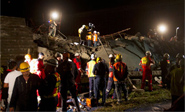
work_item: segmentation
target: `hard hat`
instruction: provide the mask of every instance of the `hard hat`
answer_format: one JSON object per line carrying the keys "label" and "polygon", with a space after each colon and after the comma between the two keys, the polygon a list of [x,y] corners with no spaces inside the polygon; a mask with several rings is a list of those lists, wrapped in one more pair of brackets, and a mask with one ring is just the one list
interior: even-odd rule
{"label": "hard hat", "polygon": [[56,67],[58,66],[58,61],[55,59],[50,59],[45,61],[47,65],[50,65]]}
{"label": "hard hat", "polygon": [[97,33],[97,31],[93,31],[93,33]]}
{"label": "hard hat", "polygon": [[166,53],[162,56],[168,59],[170,58],[170,55],[167,53]]}
{"label": "hard hat", "polygon": [[26,72],[30,70],[30,67],[28,63],[26,62],[22,62],[20,65],[20,72]]}
{"label": "hard hat", "polygon": [[149,55],[151,56],[152,55],[150,51],[146,51],[146,55],[150,54]]}
{"label": "hard hat", "polygon": [[100,35],[100,32],[97,32],[98,35]]}
{"label": "hard hat", "polygon": [[176,56],[176,58],[180,58],[178,59],[184,58],[184,55],[180,53],[179,52]]}
{"label": "hard hat", "polygon": [[31,59],[31,55],[30,54],[26,54],[25,57],[25,59],[29,59],[27,58]]}
{"label": "hard hat", "polygon": [[49,22],[52,22],[51,18]]}
{"label": "hard hat", "polygon": [[113,54],[110,54],[109,57],[110,58],[114,57]]}
{"label": "hard hat", "polygon": [[96,61],[97,63],[102,60],[101,57],[97,57]]}
{"label": "hard hat", "polygon": [[95,59],[95,54],[91,54],[91,59]]}
{"label": "hard hat", "polygon": [[64,53],[63,54],[63,59],[68,59],[70,56],[70,54],[66,52]]}
{"label": "hard hat", "polygon": [[75,56],[80,56],[80,54],[79,53],[75,53]]}
{"label": "hard hat", "polygon": [[116,60],[121,61],[122,59],[122,55],[121,54],[117,54],[116,56]]}

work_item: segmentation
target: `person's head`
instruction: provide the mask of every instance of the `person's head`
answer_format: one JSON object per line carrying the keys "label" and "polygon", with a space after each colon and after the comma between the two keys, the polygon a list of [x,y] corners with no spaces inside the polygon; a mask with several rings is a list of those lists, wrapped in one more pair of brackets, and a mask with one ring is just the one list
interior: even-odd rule
{"label": "person's head", "polygon": [[46,74],[48,75],[48,74],[56,72],[56,67],[58,67],[58,61],[55,59],[51,59],[44,61],[46,62],[45,66],[45,70],[44,68]]}
{"label": "person's head", "polygon": [[69,57],[70,59],[70,54],[66,52],[64,53],[63,54],[63,59],[64,61],[68,61]]}
{"label": "person's head", "polygon": [[122,55],[121,54],[117,54],[116,57],[116,61],[122,61]]}
{"label": "person's head", "polygon": [[21,63],[19,69],[20,67],[20,72],[22,72],[23,76],[29,76],[30,72],[30,67],[28,63],[27,62],[23,62]]}
{"label": "person's head", "polygon": [[97,57],[96,62],[97,63],[102,61],[102,58],[101,57]]}
{"label": "person's head", "polygon": [[171,56],[167,53],[166,52],[163,56],[165,59],[169,59],[170,57]]}
{"label": "person's head", "polygon": [[61,53],[57,53],[56,56],[57,60],[59,61],[63,59],[63,55]]}
{"label": "person's head", "polygon": [[8,64],[8,68],[11,70],[13,70],[17,69],[17,63],[14,61],[10,61]]}
{"label": "person's head", "polygon": [[38,55],[39,60],[40,59],[43,59],[44,57],[44,55],[41,51]]}
{"label": "person's head", "polygon": [[150,57],[152,55],[150,51],[146,51],[146,53],[145,53],[147,57]]}
{"label": "person's head", "polygon": [[79,53],[75,53],[75,57],[80,58],[80,54]]}
{"label": "person's head", "polygon": [[97,32],[98,31],[93,31],[93,34],[96,34]]}
{"label": "person's head", "polygon": [[28,61],[32,60],[31,59],[31,55],[30,54],[26,54],[25,56],[25,60]]}
{"label": "person's head", "polygon": [[109,56],[109,59],[114,57],[113,53],[112,55],[111,53]]}
{"label": "person's head", "polygon": [[95,60],[95,54],[91,54],[91,60]]}
{"label": "person's head", "polygon": [[184,55],[180,53],[179,52],[176,56],[176,65],[179,65],[179,61],[182,59],[184,59]]}

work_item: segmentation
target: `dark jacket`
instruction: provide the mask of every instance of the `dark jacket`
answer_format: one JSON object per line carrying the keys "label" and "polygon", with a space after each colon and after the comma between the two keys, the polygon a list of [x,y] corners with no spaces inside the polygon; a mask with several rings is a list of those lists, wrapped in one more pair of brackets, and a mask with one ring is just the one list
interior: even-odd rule
{"label": "dark jacket", "polygon": [[74,76],[75,77],[73,73],[76,73],[72,70],[74,70],[72,62],[66,61],[65,61],[61,63],[58,68],[57,71],[60,75],[61,79],[61,85],[64,86],[69,86],[67,87],[72,86],[73,86],[75,82],[74,80]]}
{"label": "dark jacket", "polygon": [[100,62],[94,65],[93,74],[97,75],[95,76],[105,77],[106,73],[108,74],[109,72],[109,70],[106,64],[102,62]]}
{"label": "dark jacket", "polygon": [[32,74],[30,74],[30,76],[27,82],[26,84],[26,82],[22,75],[16,78],[16,79],[13,91],[12,96],[10,103],[10,106],[8,107],[15,107],[15,111],[37,111],[37,92],[36,92],[38,88],[40,91],[40,80],[41,80],[38,75]]}

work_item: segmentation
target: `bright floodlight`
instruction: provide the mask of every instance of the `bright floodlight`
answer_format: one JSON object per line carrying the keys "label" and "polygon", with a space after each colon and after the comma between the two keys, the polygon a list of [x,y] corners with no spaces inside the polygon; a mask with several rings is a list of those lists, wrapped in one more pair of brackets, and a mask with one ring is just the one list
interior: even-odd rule
{"label": "bright floodlight", "polygon": [[162,33],[166,31],[166,26],[162,25],[159,26],[159,31]]}
{"label": "bright floodlight", "polygon": [[180,27],[175,28],[178,30],[179,28]]}
{"label": "bright floodlight", "polygon": [[57,12],[53,12],[52,15],[53,20],[54,19],[58,18],[58,13]]}

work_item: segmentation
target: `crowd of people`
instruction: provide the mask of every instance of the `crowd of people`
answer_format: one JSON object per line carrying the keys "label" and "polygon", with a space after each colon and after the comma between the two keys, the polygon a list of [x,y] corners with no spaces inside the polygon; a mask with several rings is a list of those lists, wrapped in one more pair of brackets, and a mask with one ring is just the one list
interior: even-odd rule
{"label": "crowd of people", "polygon": [[[124,93],[124,97],[125,101],[128,101],[128,92],[126,82],[128,74],[128,68],[126,63],[122,62],[122,55],[118,54],[109,54],[109,65],[107,65],[102,57],[98,57],[94,54],[90,55],[91,60],[88,61],[86,65],[86,70],[84,71],[81,66],[82,64],[81,58],[79,53],[75,53],[75,57],[71,59],[70,53],[65,52],[62,54],[58,53],[53,57],[43,61],[44,57],[44,53],[38,53],[38,60],[33,60],[30,54],[25,54],[25,61],[21,62],[11,61],[8,66],[9,67],[4,73],[2,80],[3,84],[2,93],[2,110],[15,111],[56,111],[56,107],[62,107],[62,111],[67,111],[67,106],[68,90],[73,99],[73,102],[76,107],[76,111],[80,111],[79,103],[77,97],[81,89],[80,85],[81,75],[85,71],[89,79],[89,98],[96,98],[96,105],[102,105],[102,106],[106,104],[106,100],[109,96],[111,90],[114,84],[114,89],[113,98],[117,98],[117,104],[119,105],[123,102],[122,97],[122,92]],[[180,101],[183,101],[178,99],[184,95],[184,55],[179,54],[175,57],[177,58],[176,65],[171,65],[169,59],[170,55],[165,52],[163,59],[160,63],[161,68],[162,72],[162,84],[164,88],[170,88],[172,96],[172,107]],[[153,91],[152,84],[152,73],[151,66],[155,64],[155,61],[151,57],[151,52],[147,51],[145,56],[141,59],[140,64],[143,70],[141,89],[145,89],[146,80],[148,80],[149,91]],[[102,92],[102,103],[99,102],[100,97],[100,89]]]}

